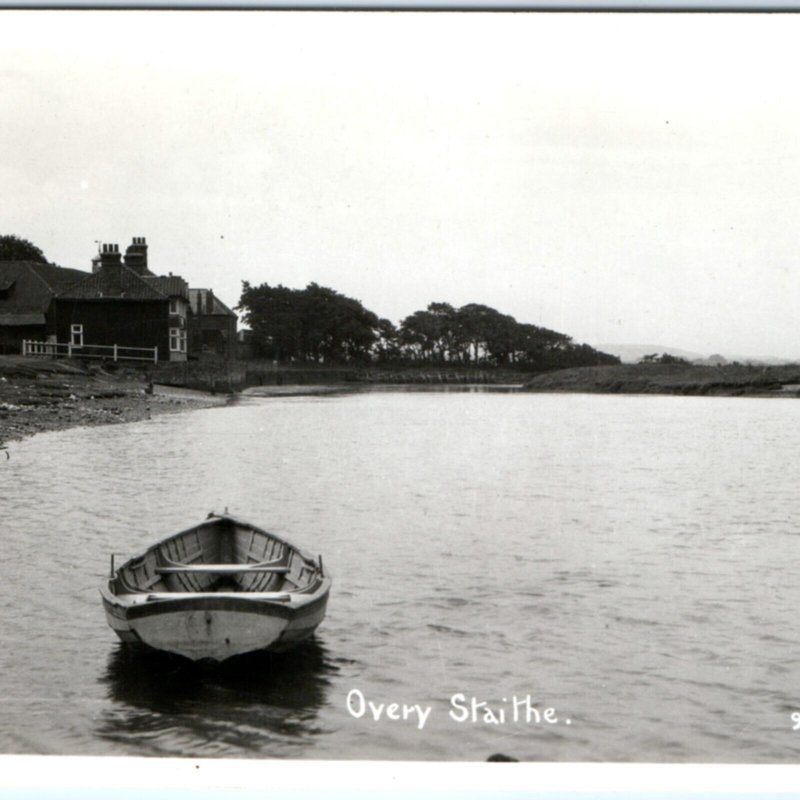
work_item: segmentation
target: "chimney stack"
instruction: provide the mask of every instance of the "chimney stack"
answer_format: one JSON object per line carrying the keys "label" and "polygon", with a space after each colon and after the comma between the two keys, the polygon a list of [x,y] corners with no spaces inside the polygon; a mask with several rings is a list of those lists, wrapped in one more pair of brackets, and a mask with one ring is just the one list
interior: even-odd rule
{"label": "chimney stack", "polygon": [[126,265],[140,276],[144,276],[153,274],[148,270],[147,245],[145,237],[133,237],[132,244],[127,247],[124,260]]}
{"label": "chimney stack", "polygon": [[96,256],[92,259],[92,271],[96,272],[105,267],[121,264],[121,255],[117,244],[107,244],[105,243],[100,246],[100,250]]}

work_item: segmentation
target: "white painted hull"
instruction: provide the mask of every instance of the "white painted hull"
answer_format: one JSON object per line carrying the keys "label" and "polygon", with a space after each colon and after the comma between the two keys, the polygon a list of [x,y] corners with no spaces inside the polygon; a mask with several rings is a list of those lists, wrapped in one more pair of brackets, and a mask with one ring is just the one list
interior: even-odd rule
{"label": "white painted hull", "polygon": [[288,620],[259,614],[244,614],[228,611],[211,611],[200,610],[158,614],[136,620],[130,626],[140,640],[154,648],[178,654],[194,661],[205,660],[221,661],[233,656],[268,648],[278,640],[286,627]]}
{"label": "white painted hull", "polygon": [[[166,560],[160,544],[122,566],[100,590],[108,624],[123,641],[136,642],[195,661],[221,662],[232,657],[263,650],[283,651],[311,636],[324,618],[331,581],[312,558],[293,548],[285,551],[278,567],[275,561],[253,563],[252,553],[246,561],[220,561],[213,537],[215,526],[241,524],[229,517],[215,517],[203,525],[206,548],[212,551],[212,561],[194,558],[190,565]],[[185,575],[196,581],[216,574],[244,576],[241,585],[222,591],[210,585],[207,589],[193,590]],[[249,589],[244,580],[277,574],[278,590]],[[249,525],[243,538],[251,549],[257,535],[272,536]],[[267,544],[255,554],[268,556]],[[291,588],[304,581],[306,589]],[[189,529],[189,538],[194,542],[194,529]],[[143,590],[137,589],[136,580],[143,584]],[[281,547],[291,547],[277,539]]]}
{"label": "white painted hull", "polygon": [[159,650],[179,655],[194,661],[222,661],[235,656],[263,650],[285,650],[312,635],[325,616],[326,602],[316,603],[307,613],[291,617],[286,617],[286,607],[276,608],[274,615],[263,604],[250,600],[243,600],[239,604],[254,606],[251,610],[216,608],[181,608],[171,611],[169,605],[187,606],[187,603],[164,602],[151,609],[152,613],[133,619],[127,619],[128,609],[119,606],[113,607],[106,598],[106,617],[109,624],[122,641],[139,642]]}

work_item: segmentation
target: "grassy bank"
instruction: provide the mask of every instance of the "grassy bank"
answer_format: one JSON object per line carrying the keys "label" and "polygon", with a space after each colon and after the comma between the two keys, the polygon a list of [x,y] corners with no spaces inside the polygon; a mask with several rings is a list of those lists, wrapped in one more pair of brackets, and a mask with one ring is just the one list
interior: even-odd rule
{"label": "grassy bank", "polygon": [[95,365],[88,367],[73,361],[11,356],[0,356],[0,448],[5,442],[42,432],[74,427],[138,421],[157,414],[174,412],[224,403],[225,397],[210,397],[202,394],[171,390],[151,385],[149,372],[133,369],[107,370]]}
{"label": "grassy bank", "polygon": [[794,397],[800,396],[800,365],[766,367],[740,365],[710,366],[647,364],[643,365],[620,365],[562,370],[537,376],[526,383],[526,388],[531,391],[550,392],[569,392],[727,396]]}

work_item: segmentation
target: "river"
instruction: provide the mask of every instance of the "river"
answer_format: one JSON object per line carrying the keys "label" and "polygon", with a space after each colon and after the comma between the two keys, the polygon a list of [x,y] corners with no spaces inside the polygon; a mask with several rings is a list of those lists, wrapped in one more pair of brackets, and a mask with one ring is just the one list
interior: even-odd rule
{"label": "river", "polygon": [[[393,390],[310,397],[244,398],[235,405],[120,425],[42,434],[12,445],[0,464],[3,557],[0,563],[0,753],[345,759],[484,760],[495,752],[533,761],[792,762],[799,758],[800,665],[796,656],[800,534],[795,506],[800,478],[800,404],[788,400]],[[286,656],[263,656],[226,670],[201,670],[122,647],[105,623],[98,593],[112,552],[126,557],[215,510],[227,509],[322,555],[334,581],[327,617],[313,642]]]}

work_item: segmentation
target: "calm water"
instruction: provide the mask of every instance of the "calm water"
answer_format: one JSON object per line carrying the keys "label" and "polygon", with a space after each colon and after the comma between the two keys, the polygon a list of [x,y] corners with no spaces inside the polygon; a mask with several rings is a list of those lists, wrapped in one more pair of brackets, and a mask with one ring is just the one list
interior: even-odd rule
{"label": "calm water", "polygon": [[[0,752],[20,753],[481,760],[498,750],[524,760],[585,760],[794,762],[800,755],[800,730],[794,733],[791,712],[800,711],[798,632],[800,537],[797,502],[800,473],[800,402],[765,400],[398,391],[315,398],[244,399],[238,406],[162,417],[147,422],[42,435],[10,446],[11,459],[0,461],[3,558],[0,564]],[[200,671],[122,648],[105,623],[97,591],[112,552],[130,556],[159,538],[224,506],[323,555],[335,581],[327,618],[313,643],[290,655],[258,658],[223,672]],[[449,698],[458,693],[506,712],[505,724],[454,720]],[[346,704],[352,689],[376,705],[399,703],[394,720],[353,717]],[[526,700],[540,712],[553,707],[556,724],[513,722],[514,697],[521,715]]]}

